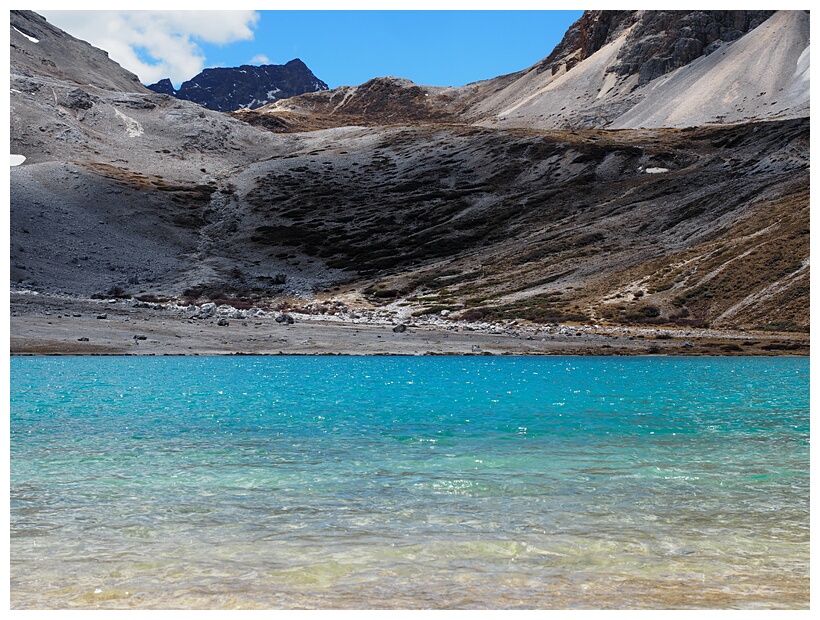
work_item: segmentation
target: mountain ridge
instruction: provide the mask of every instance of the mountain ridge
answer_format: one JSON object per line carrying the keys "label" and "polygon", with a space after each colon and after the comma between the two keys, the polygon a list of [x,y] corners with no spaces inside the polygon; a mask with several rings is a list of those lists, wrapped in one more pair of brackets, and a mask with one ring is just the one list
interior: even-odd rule
{"label": "mountain ridge", "polygon": [[242,65],[238,67],[225,67],[207,68],[189,80],[182,83],[179,89],[175,89],[168,78],[147,86],[152,91],[173,96],[180,99],[196,102],[210,109],[220,111],[232,111],[240,109],[254,109],[275,101],[309,92],[328,90],[327,84],[317,78],[301,60],[297,58],[282,65]]}

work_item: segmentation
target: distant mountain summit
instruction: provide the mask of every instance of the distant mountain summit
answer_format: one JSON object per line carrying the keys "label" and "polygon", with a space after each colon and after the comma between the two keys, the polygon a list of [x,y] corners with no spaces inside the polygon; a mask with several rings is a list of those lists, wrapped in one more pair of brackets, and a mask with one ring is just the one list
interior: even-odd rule
{"label": "distant mountain summit", "polygon": [[154,84],[148,86],[151,90],[157,93],[175,96],[177,92],[169,78],[165,78]]}
{"label": "distant mountain summit", "polygon": [[170,80],[166,78],[148,86],[152,91],[173,96],[177,98],[198,103],[210,109],[220,111],[232,111],[240,109],[255,109],[278,100],[306,93],[328,90],[328,86],[314,75],[308,67],[299,59],[294,59],[283,65],[244,65],[234,68],[208,68],[182,84],[179,90],[175,90]]}

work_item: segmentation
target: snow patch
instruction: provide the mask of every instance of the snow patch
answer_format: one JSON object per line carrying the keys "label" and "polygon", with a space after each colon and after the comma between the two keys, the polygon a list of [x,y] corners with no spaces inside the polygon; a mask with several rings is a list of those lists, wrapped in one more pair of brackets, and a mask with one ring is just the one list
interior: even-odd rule
{"label": "snow patch", "polygon": [[22,155],[10,154],[10,166],[17,166],[22,164],[26,159],[26,157]]}
{"label": "snow patch", "polygon": [[23,32],[16,28],[16,27],[12,26],[13,29],[20,34],[30,41],[34,43],[39,43],[39,40]]}
{"label": "snow patch", "polygon": [[115,109],[115,114],[126,124],[126,131],[129,137],[138,137],[142,135],[144,131],[140,123],[132,118]]}

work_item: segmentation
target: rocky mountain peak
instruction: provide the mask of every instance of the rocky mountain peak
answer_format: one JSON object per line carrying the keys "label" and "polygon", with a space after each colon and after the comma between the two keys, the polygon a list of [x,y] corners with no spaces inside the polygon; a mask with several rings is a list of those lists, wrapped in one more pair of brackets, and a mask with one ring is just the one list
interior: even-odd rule
{"label": "rocky mountain peak", "polygon": [[736,40],[761,24],[773,15],[775,11],[614,11],[599,10],[586,12],[568,30],[564,38],[551,54],[537,65],[538,72],[549,71],[554,75],[562,69],[569,71],[576,65],[626,33],[626,40],[618,55],[617,62],[608,69],[619,76],[638,74],[638,84],[644,84],[691,62],[702,55],[708,55],[724,43]]}
{"label": "rocky mountain peak", "polygon": [[570,27],[560,44],[545,59],[522,71],[479,83],[461,91],[462,116],[493,126],[515,126],[539,128],[596,128],[681,127],[780,118],[798,118],[809,114],[809,14],[804,11],[588,11]]}
{"label": "rocky mountain peak", "polygon": [[174,96],[177,92],[169,78],[164,78],[156,83],[149,86],[150,89],[157,93],[161,94],[165,94],[169,95]]}
{"label": "rocky mountain peak", "polygon": [[196,102],[212,110],[225,111],[232,111],[240,109],[255,109],[278,100],[306,93],[327,90],[328,86],[314,75],[304,62],[297,58],[282,65],[244,65],[232,68],[207,68],[190,80],[184,82],[178,90],[174,89],[172,83],[167,78],[147,87],[155,92],[168,94],[180,99]]}
{"label": "rocky mountain peak", "polygon": [[691,62],[702,55],[708,55],[724,43],[734,41],[761,24],[773,15],[774,11],[642,11],[635,26],[627,36],[627,43],[619,55],[619,63],[612,70],[619,75],[639,74],[639,84],[644,84]]}

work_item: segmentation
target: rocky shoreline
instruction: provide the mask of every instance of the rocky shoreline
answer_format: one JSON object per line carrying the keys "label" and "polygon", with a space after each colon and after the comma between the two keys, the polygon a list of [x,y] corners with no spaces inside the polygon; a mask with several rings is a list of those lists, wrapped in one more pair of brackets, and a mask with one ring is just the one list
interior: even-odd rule
{"label": "rocky shoreline", "polygon": [[414,316],[410,309],[393,306],[378,308],[352,308],[338,299],[309,302],[285,311],[259,308],[240,309],[224,304],[203,304],[153,303],[131,299],[88,299],[15,290],[10,296],[10,355],[616,355],[745,355],[750,356],[809,355],[809,334],[798,333],[585,324],[532,324],[521,321],[473,322],[454,320],[442,314]]}

